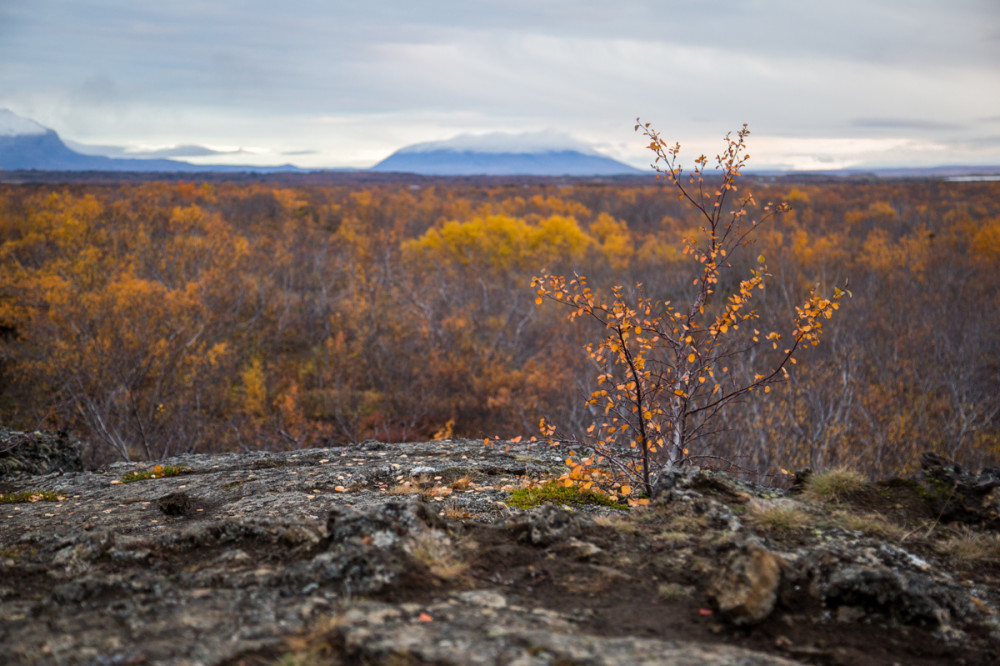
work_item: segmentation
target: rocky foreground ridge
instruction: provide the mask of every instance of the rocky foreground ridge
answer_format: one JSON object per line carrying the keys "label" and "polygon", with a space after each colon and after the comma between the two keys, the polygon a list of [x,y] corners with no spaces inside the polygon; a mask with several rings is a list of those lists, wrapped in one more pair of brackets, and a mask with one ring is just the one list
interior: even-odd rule
{"label": "rocky foreground ridge", "polygon": [[828,475],[800,476],[798,493],[758,487],[707,471],[679,470],[662,478],[648,507],[632,509],[544,504],[524,511],[506,505],[512,489],[561,469],[558,455],[521,445],[488,448],[469,440],[405,444],[366,443],[317,450],[182,456],[152,464],[121,463],[83,472],[67,438],[0,429],[0,662],[4,664],[795,664],[991,664],[1000,662],[1000,502],[998,469],[972,474],[931,455],[915,479],[868,483]]}

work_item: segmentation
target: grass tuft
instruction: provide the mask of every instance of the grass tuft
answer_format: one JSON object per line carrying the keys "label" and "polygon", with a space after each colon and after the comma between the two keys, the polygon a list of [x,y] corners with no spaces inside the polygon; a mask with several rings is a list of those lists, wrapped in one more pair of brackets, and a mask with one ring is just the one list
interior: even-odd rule
{"label": "grass tuft", "polygon": [[803,494],[808,498],[824,502],[835,502],[843,500],[851,495],[864,489],[867,485],[867,479],[859,473],[845,468],[838,468],[821,473],[813,474],[806,480]]}
{"label": "grass tuft", "polygon": [[812,517],[805,511],[800,508],[780,503],[762,501],[750,503],[748,519],[756,526],[763,529],[782,531],[791,531],[805,527],[813,523]]}
{"label": "grass tuft", "polygon": [[936,546],[943,553],[965,562],[983,562],[987,561],[1000,562],[1000,535],[979,532],[969,529],[964,529]]}
{"label": "grass tuft", "polygon": [[869,536],[895,540],[900,540],[905,537],[907,532],[901,527],[889,522],[881,515],[872,513],[864,514],[858,514],[841,511],[836,511],[832,516],[834,522],[844,528],[854,531],[859,531]]}
{"label": "grass tuft", "polygon": [[435,575],[442,579],[448,580],[459,577],[468,569],[468,565],[455,555],[456,550],[450,539],[442,533],[432,530],[426,533],[415,535],[409,542],[409,547],[414,558],[423,563]]}

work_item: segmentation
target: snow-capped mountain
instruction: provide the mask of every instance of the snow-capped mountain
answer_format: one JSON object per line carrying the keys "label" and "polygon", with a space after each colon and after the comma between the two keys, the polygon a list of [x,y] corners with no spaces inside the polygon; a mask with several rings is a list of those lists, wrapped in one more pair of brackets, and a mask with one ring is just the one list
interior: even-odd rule
{"label": "snow-capped mountain", "polygon": [[0,137],[26,136],[44,134],[49,131],[46,128],[32,120],[17,115],[6,109],[0,109]]}
{"label": "snow-capped mountain", "polygon": [[56,132],[6,109],[0,109],[0,170],[90,171],[143,172],[266,171],[298,170],[290,165],[279,167],[252,167],[217,165],[196,165],[174,159],[155,159],[113,158],[105,156],[85,154],[70,149],[60,138]]}
{"label": "snow-capped mountain", "polygon": [[46,128],[32,120],[17,115],[6,109],[0,109],[0,169],[34,169],[69,170],[107,168],[103,162],[94,162],[92,157],[78,154],[66,147],[54,131]]}
{"label": "snow-capped mountain", "polygon": [[501,175],[602,176],[640,173],[637,169],[600,154],[589,146],[566,135],[552,132],[514,134],[494,133],[479,135],[463,134],[448,140],[415,144],[397,151],[373,167],[372,171],[413,173],[425,175]]}

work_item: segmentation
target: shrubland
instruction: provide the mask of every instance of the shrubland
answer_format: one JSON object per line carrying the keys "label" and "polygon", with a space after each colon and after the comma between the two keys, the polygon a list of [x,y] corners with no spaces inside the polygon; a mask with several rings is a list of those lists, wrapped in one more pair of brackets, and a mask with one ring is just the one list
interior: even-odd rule
{"label": "shrubland", "polygon": [[[90,442],[90,463],[122,458],[152,460],[183,452],[296,448],[330,442],[531,435],[541,419],[581,435],[600,418],[605,405],[591,402],[600,375],[584,349],[609,331],[599,320],[568,322],[562,303],[536,305],[532,277],[584,275],[595,292],[658,303],[683,302],[705,269],[684,239],[695,238],[705,218],[664,183],[642,178],[617,181],[378,179],[348,185],[331,182],[123,182],[87,185],[0,185],[0,422],[23,429],[68,429]],[[754,230],[752,246],[728,260],[733,270],[711,285],[718,303],[733,303],[758,271],[767,288],[753,288],[753,310],[762,321],[793,321],[810,294],[831,295],[847,282],[853,297],[840,300],[836,316],[822,319],[823,340],[764,390],[741,393],[722,421],[699,431],[698,456],[761,478],[789,469],[849,467],[875,477],[916,467],[920,451],[932,450],[973,467],[1000,463],[1000,339],[995,330],[1000,294],[1000,183],[920,180],[749,178],[740,186],[761,204],[787,202],[790,208]],[[778,345],[742,346],[723,375],[754,377],[753,367],[773,365],[790,333]],[[772,330],[746,321],[742,332],[758,328],[763,341]],[[721,181],[705,172],[711,196]]]}

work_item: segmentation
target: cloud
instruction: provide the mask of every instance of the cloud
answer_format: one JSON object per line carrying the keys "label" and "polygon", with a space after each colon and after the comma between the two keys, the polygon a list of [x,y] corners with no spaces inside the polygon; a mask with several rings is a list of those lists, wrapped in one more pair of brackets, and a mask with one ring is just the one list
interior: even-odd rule
{"label": "cloud", "polygon": [[[34,0],[29,3],[0,3],[0,107],[6,106],[79,141],[110,146],[143,143],[158,146],[267,146],[269,156],[296,155],[313,167],[372,164],[402,146],[470,133],[539,131],[552,126],[601,146],[641,145],[630,131],[635,116],[652,121],[670,138],[699,146],[748,121],[754,132],[779,137],[915,137],[941,142],[991,134],[1000,99],[998,22],[1000,9],[995,0],[850,0],[805,3],[800,0],[670,2],[666,0],[494,0],[490,2],[384,0],[380,3],[244,0],[237,4],[179,0],[157,3],[114,0],[68,3],[57,0]],[[345,120],[318,124],[317,117]]]}
{"label": "cloud", "polygon": [[181,145],[156,148],[129,146],[101,145],[84,144],[70,140],[64,139],[65,143],[74,150],[84,154],[105,156],[119,158],[153,159],[158,158],[188,158],[224,155],[226,156],[250,154],[254,152],[242,148],[221,150],[199,145]]}
{"label": "cloud", "polygon": [[951,130],[959,130],[964,128],[960,124],[937,121],[906,118],[857,118],[850,121],[851,126],[859,128],[871,129],[908,130],[932,131]]}

